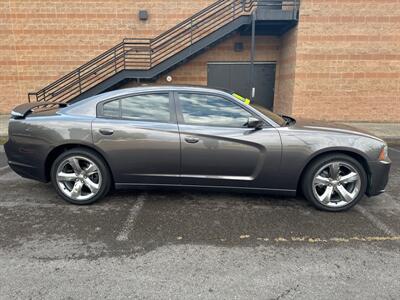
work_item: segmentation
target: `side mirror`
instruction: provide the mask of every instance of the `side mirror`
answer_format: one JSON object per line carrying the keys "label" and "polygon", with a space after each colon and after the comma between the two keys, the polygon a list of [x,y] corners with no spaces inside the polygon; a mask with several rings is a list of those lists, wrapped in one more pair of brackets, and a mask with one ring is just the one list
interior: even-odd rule
{"label": "side mirror", "polygon": [[264,123],[263,122],[262,120],[253,117],[249,117],[247,123],[245,125],[249,128],[253,128],[257,130],[261,129],[262,128]]}

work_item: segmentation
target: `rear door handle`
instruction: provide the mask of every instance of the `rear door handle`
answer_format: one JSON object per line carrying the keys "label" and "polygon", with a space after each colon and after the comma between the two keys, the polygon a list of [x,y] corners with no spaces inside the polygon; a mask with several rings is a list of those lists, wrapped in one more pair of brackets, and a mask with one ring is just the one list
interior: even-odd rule
{"label": "rear door handle", "polygon": [[107,128],[103,128],[98,131],[103,135],[111,135],[115,132],[113,131],[115,130]]}
{"label": "rear door handle", "polygon": [[200,139],[192,136],[187,136],[184,138],[187,143],[197,143],[199,140]]}

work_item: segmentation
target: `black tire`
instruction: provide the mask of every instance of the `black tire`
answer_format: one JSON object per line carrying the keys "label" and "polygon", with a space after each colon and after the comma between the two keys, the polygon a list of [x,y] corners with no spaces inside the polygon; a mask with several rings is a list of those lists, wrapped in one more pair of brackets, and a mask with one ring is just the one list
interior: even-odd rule
{"label": "black tire", "polygon": [[[347,155],[343,154],[328,154],[318,158],[311,162],[305,171],[301,180],[301,186],[303,194],[307,200],[311,202],[315,207],[321,210],[335,212],[348,210],[359,202],[364,196],[367,188],[367,184],[368,180],[367,174],[363,166],[355,159]],[[358,196],[353,200],[344,206],[338,207],[332,207],[325,205],[318,200],[314,194],[313,189],[313,180],[317,172],[327,164],[331,162],[343,162],[348,164],[354,168],[358,172],[361,183]]]}
{"label": "black tire", "polygon": [[[80,205],[84,205],[91,204],[106,196],[110,189],[112,184],[112,181],[109,169],[103,158],[94,151],[89,149],[81,148],[75,148],[66,151],[60,154],[55,160],[52,165],[50,174],[52,183],[57,192],[61,198],[70,203]],[[92,161],[97,165],[102,178],[102,182],[96,194],[91,198],[87,200],[76,200],[69,197],[62,192],[57,182],[56,176],[57,170],[60,164],[68,158],[74,156],[78,156],[86,158]]]}

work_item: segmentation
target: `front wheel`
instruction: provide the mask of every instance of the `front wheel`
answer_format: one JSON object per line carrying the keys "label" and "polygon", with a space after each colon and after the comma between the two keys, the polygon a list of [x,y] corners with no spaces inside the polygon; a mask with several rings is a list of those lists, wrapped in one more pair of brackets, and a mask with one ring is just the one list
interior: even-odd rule
{"label": "front wheel", "polygon": [[356,160],[349,156],[340,154],[327,155],[315,160],[307,169],[302,180],[302,189],[305,197],[319,209],[329,211],[341,211],[346,210],[354,206],[365,194],[367,186],[367,175],[362,165]]}
{"label": "front wheel", "polygon": [[53,163],[51,171],[51,178],[53,185],[61,197],[68,202],[75,204],[90,204],[98,200],[106,195],[110,189],[111,181],[108,169],[103,159],[95,152],[85,149],[73,149],[62,153]]}

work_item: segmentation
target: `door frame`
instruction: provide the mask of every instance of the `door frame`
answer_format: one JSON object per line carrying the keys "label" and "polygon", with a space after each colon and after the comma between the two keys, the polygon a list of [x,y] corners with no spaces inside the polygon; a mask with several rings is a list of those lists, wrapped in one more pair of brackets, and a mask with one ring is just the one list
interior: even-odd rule
{"label": "door frame", "polygon": [[[209,86],[209,66],[212,65],[247,65],[251,66],[252,62],[250,61],[211,61],[207,62],[207,84],[208,88],[213,86]],[[275,66],[274,71],[274,86],[272,87],[273,91],[273,95],[272,106],[270,109],[273,111],[275,103],[275,89],[277,82],[276,76],[277,74],[277,61],[254,61],[253,64],[256,65],[271,65]],[[249,77],[251,77],[251,75],[249,70]],[[250,90],[250,85],[249,88]]]}

